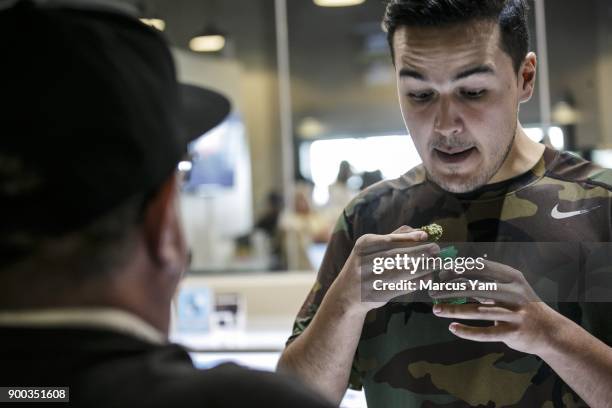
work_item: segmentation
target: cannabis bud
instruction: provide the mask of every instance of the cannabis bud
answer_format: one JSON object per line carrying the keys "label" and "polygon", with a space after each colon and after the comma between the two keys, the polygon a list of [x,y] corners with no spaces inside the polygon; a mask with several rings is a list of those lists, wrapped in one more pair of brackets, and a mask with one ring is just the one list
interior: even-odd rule
{"label": "cannabis bud", "polygon": [[[443,228],[437,224],[433,223],[422,227],[420,229],[428,234],[428,240],[433,241],[438,241],[442,237],[443,233]],[[453,246],[448,246],[448,247],[441,249],[438,256],[444,260],[449,259],[455,258],[458,253],[457,249]],[[433,304],[443,303],[456,304],[463,304],[467,303],[468,299],[464,297],[454,298],[441,300],[435,299],[433,300]],[[439,281],[439,277],[437,275],[435,280]]]}
{"label": "cannabis bud", "polygon": [[420,230],[426,232],[430,241],[437,241],[442,237],[443,233],[443,229],[440,225],[433,223],[428,225],[427,225],[420,228]]}

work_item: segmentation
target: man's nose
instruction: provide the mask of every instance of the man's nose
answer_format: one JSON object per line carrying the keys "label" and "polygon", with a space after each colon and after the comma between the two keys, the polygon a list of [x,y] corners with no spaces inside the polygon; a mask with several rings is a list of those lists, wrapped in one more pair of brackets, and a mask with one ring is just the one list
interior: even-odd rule
{"label": "man's nose", "polygon": [[460,134],[463,130],[463,123],[453,106],[449,97],[442,96],[439,100],[439,105],[434,124],[434,131],[446,137],[448,137]]}

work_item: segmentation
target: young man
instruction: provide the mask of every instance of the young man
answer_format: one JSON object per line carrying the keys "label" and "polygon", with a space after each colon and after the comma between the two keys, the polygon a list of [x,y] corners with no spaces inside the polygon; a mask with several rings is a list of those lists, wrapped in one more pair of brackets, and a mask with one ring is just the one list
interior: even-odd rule
{"label": "young man", "polygon": [[[200,102],[197,123],[189,123],[194,133],[183,132],[184,110],[170,52],[160,34],[131,17],[111,11],[54,6],[52,2],[21,2],[0,12],[0,79],[2,88],[0,154],[0,354],[0,386],[22,391],[10,394],[6,388],[0,389],[0,405],[7,401],[9,406],[44,406],[50,402],[40,387],[70,387],[49,394],[70,402],[61,406],[80,407],[239,407],[259,405],[270,407],[329,407],[328,403],[297,383],[270,373],[251,371],[228,364],[204,371],[195,369],[185,348],[168,343],[171,300],[187,265],[186,246],[179,220],[177,163],[186,152],[186,143],[220,123],[229,111],[229,101],[217,94],[203,89],[182,96]],[[22,403],[28,395],[32,404]]]}
{"label": "young man", "polygon": [[[356,198],[342,214],[315,283],[296,320],[294,331],[279,363],[279,369],[294,372],[338,402],[347,387],[364,387],[369,407],[497,407],[609,406],[612,396],[612,316],[605,303],[559,303],[558,311],[539,300],[521,272],[495,262],[486,262],[485,273],[505,283],[498,292],[432,293],[437,299],[458,295],[481,299],[483,303],[454,304],[406,303],[362,302],[360,267],[365,255],[379,254],[403,244],[405,254],[437,253],[438,247],[425,247],[426,233],[412,229],[434,222],[443,226],[445,241],[535,242],[562,241],[609,241],[611,232],[612,174],[570,154],[554,151],[528,139],[518,120],[519,105],[532,97],[536,73],[536,56],[529,51],[525,0],[390,0],[384,20],[397,77],[398,96],[405,124],[424,163],[400,178],[375,185]],[[428,274],[424,271],[407,278],[418,281]]]}

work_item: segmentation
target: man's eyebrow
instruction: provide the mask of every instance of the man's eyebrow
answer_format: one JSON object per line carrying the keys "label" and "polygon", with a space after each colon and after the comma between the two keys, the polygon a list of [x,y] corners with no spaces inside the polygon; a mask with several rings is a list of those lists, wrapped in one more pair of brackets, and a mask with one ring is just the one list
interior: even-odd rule
{"label": "man's eyebrow", "polygon": [[[480,74],[486,74],[491,75],[495,74],[495,70],[491,66],[487,65],[479,65],[481,66],[474,67],[461,72],[455,76],[452,80],[453,82],[459,80],[464,79],[470,76]],[[417,71],[411,68],[402,68],[399,73],[399,77],[407,77],[417,79],[417,80],[426,81],[427,79],[424,75]]]}
{"label": "man's eyebrow", "polygon": [[410,68],[402,68],[399,73],[400,78],[401,77],[409,77],[417,79],[423,81],[427,79],[422,74],[415,70]]}
{"label": "man's eyebrow", "polygon": [[487,65],[481,65],[476,67],[463,71],[456,75],[453,79],[453,81],[457,81],[468,77],[473,75],[480,74],[487,74],[491,75],[496,74],[494,70],[491,66]]}

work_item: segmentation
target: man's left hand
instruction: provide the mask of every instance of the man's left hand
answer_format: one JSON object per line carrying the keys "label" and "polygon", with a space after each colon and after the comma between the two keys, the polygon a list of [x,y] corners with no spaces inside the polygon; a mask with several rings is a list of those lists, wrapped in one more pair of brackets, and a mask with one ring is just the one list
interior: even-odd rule
{"label": "man's left hand", "polygon": [[[457,281],[473,280],[497,282],[497,290],[472,290],[470,284],[465,291],[430,291],[430,297],[439,300],[461,297],[477,299],[480,303],[457,304],[436,304],[433,309],[435,315],[443,318],[492,321],[493,325],[485,327],[477,327],[452,321],[448,329],[458,337],[470,340],[484,342],[503,342],[511,348],[527,353],[536,354],[550,346],[550,342],[559,323],[564,322],[565,318],[540,300],[521,272],[509,266],[491,261],[485,261],[485,267],[482,271],[474,270],[466,272]],[[458,275],[447,271],[440,274],[442,281],[448,281]]]}

